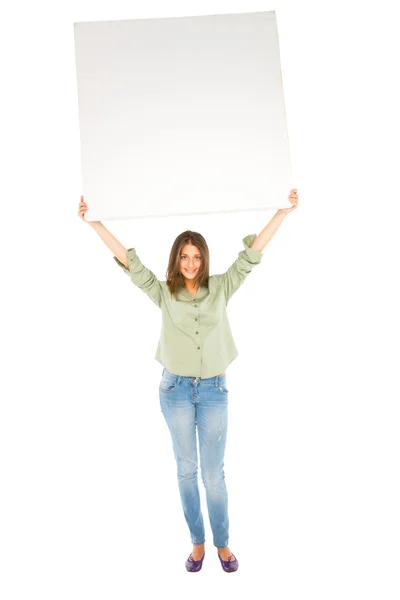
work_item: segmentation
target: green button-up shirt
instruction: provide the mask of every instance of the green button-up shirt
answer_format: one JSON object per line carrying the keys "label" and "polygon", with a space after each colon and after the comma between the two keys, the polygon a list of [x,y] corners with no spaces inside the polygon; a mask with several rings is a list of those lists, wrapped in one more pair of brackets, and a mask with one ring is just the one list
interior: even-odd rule
{"label": "green button-up shirt", "polygon": [[256,264],[260,263],[263,254],[249,247],[257,234],[251,234],[242,239],[244,250],[240,251],[237,258],[225,273],[209,276],[208,287],[204,285],[200,286],[195,296],[182,287],[178,294],[178,299],[171,295],[166,282],[158,280],[155,274],[143,265],[133,248],[128,249],[129,270],[114,256],[113,258],[130,278],[132,282],[144,292],[162,310],[162,327],[155,357],[167,370],[177,375],[209,378],[222,373],[238,354],[229,323],[226,310],[229,299],[242,284]]}

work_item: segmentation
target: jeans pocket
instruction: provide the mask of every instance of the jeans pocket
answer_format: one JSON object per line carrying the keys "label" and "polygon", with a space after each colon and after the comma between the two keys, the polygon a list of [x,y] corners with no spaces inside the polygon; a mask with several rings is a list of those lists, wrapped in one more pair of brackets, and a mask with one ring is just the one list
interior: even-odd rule
{"label": "jeans pocket", "polygon": [[226,376],[222,377],[220,377],[220,379],[219,383],[217,387],[218,391],[222,394],[228,394],[228,390],[226,386]]}
{"label": "jeans pocket", "polygon": [[169,374],[163,374],[160,384],[159,389],[160,392],[164,393],[168,393],[172,392],[177,388],[179,384],[180,378],[179,376],[168,373]]}

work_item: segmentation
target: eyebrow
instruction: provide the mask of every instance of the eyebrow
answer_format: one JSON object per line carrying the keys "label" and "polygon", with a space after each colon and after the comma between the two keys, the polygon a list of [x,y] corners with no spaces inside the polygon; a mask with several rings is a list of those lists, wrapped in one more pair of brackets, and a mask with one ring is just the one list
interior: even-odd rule
{"label": "eyebrow", "polygon": [[[189,256],[185,253],[181,253],[181,256]],[[197,257],[200,256],[201,258],[201,254],[197,254],[193,256]]]}

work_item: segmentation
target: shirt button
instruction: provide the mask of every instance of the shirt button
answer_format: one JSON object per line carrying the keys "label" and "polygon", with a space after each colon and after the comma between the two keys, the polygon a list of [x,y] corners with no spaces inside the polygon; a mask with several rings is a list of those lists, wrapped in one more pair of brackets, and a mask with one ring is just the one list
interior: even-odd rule
{"label": "shirt button", "polygon": [[197,347],[198,351],[200,348],[201,347]]}
{"label": "shirt button", "polygon": [[196,331],[196,335],[197,334],[200,332]]}
{"label": "shirt button", "polygon": [[197,304],[194,304],[194,307],[197,307]]}
{"label": "shirt button", "polygon": [[195,318],[195,321],[199,320],[197,319],[199,318]]}

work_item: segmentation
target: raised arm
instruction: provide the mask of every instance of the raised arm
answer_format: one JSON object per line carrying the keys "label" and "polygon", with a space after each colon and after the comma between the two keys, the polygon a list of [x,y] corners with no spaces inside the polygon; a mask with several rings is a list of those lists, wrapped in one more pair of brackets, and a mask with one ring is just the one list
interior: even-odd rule
{"label": "raised arm", "polygon": [[251,248],[257,251],[262,252],[274,235],[282,223],[287,214],[294,211],[298,205],[298,199],[297,188],[291,190],[290,194],[288,196],[288,200],[292,203],[292,207],[277,210],[277,211],[270,221],[258,235],[251,244]]}
{"label": "raised arm", "polygon": [[[161,307],[162,299],[162,291],[160,282],[152,271],[143,265],[136,253],[134,248],[126,249],[104,225],[99,221],[88,221],[87,223],[93,228],[114,255],[114,259],[116,262],[130,278],[132,282],[151,298],[152,301],[159,307]],[[84,214],[88,209],[87,205],[83,200],[82,195],[78,214],[84,221]]]}
{"label": "raised arm", "polygon": [[129,268],[128,257],[128,251],[103,224],[99,221],[93,221],[88,223],[96,232],[111,251],[127,269]]}
{"label": "raised arm", "polygon": [[86,221],[84,213],[88,210],[87,204],[84,200],[84,196],[81,196],[78,213],[78,216],[85,222],[92,227],[115,256],[128,268],[128,254],[126,249],[100,221]]}
{"label": "raised arm", "polygon": [[225,273],[220,276],[224,289],[227,304],[229,299],[242,284],[254,267],[261,262],[263,251],[278,229],[288,213],[296,209],[298,204],[298,198],[297,189],[292,189],[288,197],[289,201],[293,204],[291,208],[279,209],[270,221],[258,235],[251,234],[243,238],[242,242],[244,246],[244,250],[240,251],[237,258]]}
{"label": "raised arm", "polygon": [[227,304],[232,295],[236,292],[243,283],[255,265],[260,263],[263,255],[262,252],[256,250],[251,247],[252,242],[256,239],[256,234],[248,234],[242,241],[244,249],[239,252],[237,258],[228,269],[226,272],[219,276],[224,289],[225,299]]}

